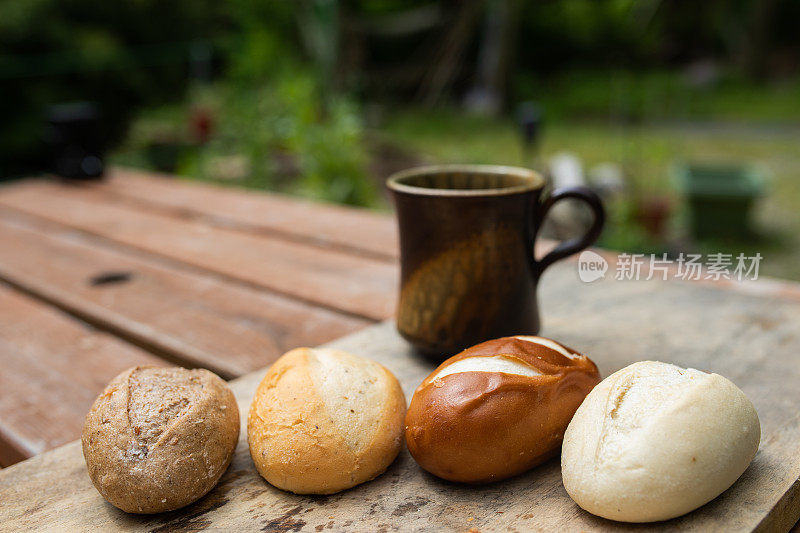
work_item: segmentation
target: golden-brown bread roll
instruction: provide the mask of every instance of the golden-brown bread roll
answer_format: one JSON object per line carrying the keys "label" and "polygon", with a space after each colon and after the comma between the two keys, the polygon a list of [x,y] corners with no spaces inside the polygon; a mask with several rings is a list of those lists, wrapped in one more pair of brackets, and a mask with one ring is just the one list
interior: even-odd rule
{"label": "golden-brown bread roll", "polygon": [[395,459],[401,448],[405,398],[397,379],[380,364],[339,350],[299,348],[287,353],[272,365],[258,387],[250,409],[248,421],[248,439],[252,458],[260,474],[271,484],[281,489],[301,494],[329,494],[349,488],[374,478],[383,472]]}
{"label": "golden-brown bread roll", "polygon": [[240,423],[237,403],[231,391],[222,379],[207,370],[140,366],[126,370],[114,378],[95,401],[86,417],[82,437],[83,453],[92,482],[105,499],[124,511],[132,513],[154,513],[177,509],[197,500],[213,488],[230,463],[238,440]]}
{"label": "golden-brown bread roll", "polygon": [[463,351],[442,363],[416,390],[407,413],[405,431],[408,448],[415,460],[426,470],[446,480],[473,483],[491,482],[516,475],[544,461],[556,452],[572,416],[587,394],[600,380],[597,368],[588,358],[552,340],[533,336],[516,336],[487,341]]}

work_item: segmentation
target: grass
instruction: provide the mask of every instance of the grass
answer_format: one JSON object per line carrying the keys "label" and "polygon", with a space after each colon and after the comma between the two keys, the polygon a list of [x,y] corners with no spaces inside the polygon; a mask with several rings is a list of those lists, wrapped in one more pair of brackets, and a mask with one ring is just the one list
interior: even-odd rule
{"label": "grass", "polygon": [[[768,195],[758,203],[753,217],[758,238],[734,242],[698,242],[693,249],[705,253],[715,252],[754,253],[759,250],[762,254],[761,275],[800,280],[800,153],[797,149],[797,130],[762,125],[683,123],[679,125],[625,125],[596,121],[565,121],[545,125],[540,146],[540,160],[546,160],[558,152],[567,151],[578,154],[587,169],[598,163],[612,161],[622,165],[634,194],[644,196],[667,196],[676,208],[672,223],[671,238],[679,240],[682,235],[682,202],[669,177],[669,166],[677,160],[758,162],[770,176]],[[451,111],[404,111],[389,118],[382,128],[382,134],[406,148],[420,153],[437,162],[504,164],[526,164],[517,127],[512,120],[499,120],[465,115]],[[630,239],[631,228],[624,215],[625,203],[611,207],[611,219],[603,244],[613,249],[655,251],[660,245],[643,239]]]}
{"label": "grass", "polygon": [[551,118],[559,121],[579,117],[606,118],[610,115],[630,119],[650,121],[657,120],[686,121],[713,120],[742,121],[773,124],[800,121],[800,76],[766,82],[753,82],[720,69],[703,84],[691,83],[687,74],[674,71],[654,71],[634,72],[619,70],[573,70],[541,80],[530,74],[520,74],[514,82],[515,100],[532,100],[540,102]]}
{"label": "grass", "polygon": [[[158,158],[177,159],[168,171],[199,179],[221,180],[234,185],[281,191],[333,201],[382,208],[387,204],[379,193],[380,171],[368,169],[367,141],[372,137],[433,162],[504,164],[534,166],[565,150],[580,156],[586,170],[600,163],[613,162],[622,166],[630,192],[609,205],[610,218],[601,244],[607,248],[635,252],[685,251],[763,254],[762,274],[800,281],[800,152],[796,149],[800,128],[800,78],[763,86],[723,76],[705,90],[690,86],[679,73],[639,73],[609,72],[574,72],[544,80],[520,77],[512,90],[518,98],[537,100],[546,111],[537,161],[523,153],[518,127],[511,118],[495,119],[472,116],[447,108],[434,111],[409,108],[392,110],[375,130],[364,130],[360,106],[347,99],[323,114],[320,110],[320,90],[308,75],[293,73],[259,85],[251,81],[241,86],[222,81],[192,95],[183,103],[145,111],[134,124],[128,139],[111,157],[114,162],[159,169]],[[735,242],[687,241],[682,200],[670,179],[669,168],[677,160],[759,163],[771,178],[768,195],[758,203],[754,218],[757,237]],[[674,206],[668,238],[655,241],[631,220],[636,198],[664,197]],[[186,136],[193,107],[208,108],[214,113],[214,135],[201,147]]]}

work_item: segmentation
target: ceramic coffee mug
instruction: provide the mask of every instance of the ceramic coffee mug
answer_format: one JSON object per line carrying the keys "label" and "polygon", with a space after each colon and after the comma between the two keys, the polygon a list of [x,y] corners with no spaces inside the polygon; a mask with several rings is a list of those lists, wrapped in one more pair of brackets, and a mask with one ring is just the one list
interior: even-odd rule
{"label": "ceramic coffee mug", "polygon": [[[438,358],[448,357],[467,347],[489,339],[515,334],[536,334],[540,328],[536,289],[542,271],[551,264],[591,245],[600,236],[605,216],[601,202],[595,193],[584,187],[568,187],[543,195],[545,181],[538,173],[523,168],[475,165],[447,165],[410,169],[391,176],[386,183],[394,196],[399,224],[401,252],[401,286],[397,317],[397,327],[402,336],[423,353]],[[566,198],[575,198],[586,202],[593,212],[594,220],[587,233],[581,237],[563,242],[539,260],[534,257],[534,243],[544,217],[556,202]]]}

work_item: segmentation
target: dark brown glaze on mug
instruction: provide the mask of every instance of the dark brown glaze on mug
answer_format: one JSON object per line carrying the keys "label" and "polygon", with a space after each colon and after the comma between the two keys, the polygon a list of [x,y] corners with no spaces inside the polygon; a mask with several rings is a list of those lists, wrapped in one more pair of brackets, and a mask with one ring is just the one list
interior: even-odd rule
{"label": "dark brown glaze on mug", "polygon": [[[541,272],[552,263],[591,245],[600,234],[604,220],[604,212],[599,198],[589,189],[578,187],[557,190],[543,199],[544,179],[534,171],[512,167],[475,165],[444,165],[407,170],[394,175],[386,181],[394,196],[400,232],[401,260],[401,287],[397,315],[397,327],[402,336],[423,353],[441,360],[465,348],[489,339],[518,334],[537,334],[540,328],[536,289]],[[577,198],[588,203],[594,214],[594,222],[585,236],[562,243],[538,261],[534,256],[534,242],[543,217],[555,202],[566,197]]]}

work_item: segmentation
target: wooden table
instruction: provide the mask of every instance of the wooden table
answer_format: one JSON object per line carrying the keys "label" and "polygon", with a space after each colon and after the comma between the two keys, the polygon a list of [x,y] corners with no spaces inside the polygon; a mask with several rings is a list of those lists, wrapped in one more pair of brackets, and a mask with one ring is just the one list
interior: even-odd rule
{"label": "wooden table", "polygon": [[[405,451],[385,475],[372,482],[337,495],[316,498],[291,495],[272,488],[256,474],[243,435],[232,466],[212,493],[184,510],[148,517],[126,515],[105,503],[89,482],[78,443],[39,453],[76,438],[91,400],[111,377],[128,366],[145,363],[204,366],[232,379],[243,417],[264,367],[292,346],[321,344],[357,331],[333,344],[382,362],[398,375],[408,396],[432,367],[410,351],[389,323],[377,324],[392,315],[397,276],[397,242],[392,219],[383,215],[165,179],[116,169],[107,182],[72,186],[38,179],[0,187],[0,412],[0,461],[5,465],[36,455],[0,472],[0,530],[122,528],[140,530],[376,530],[475,529],[541,530],[638,529],[592,517],[576,507],[562,489],[557,460],[510,481],[479,488],[442,482],[422,472]],[[666,530],[772,531],[788,529],[800,516],[800,291],[797,285],[779,282],[715,285],[671,281],[579,283],[574,262],[554,266],[542,279],[543,332],[592,356],[604,375],[636,360],[657,359],[722,373],[741,386],[754,402],[761,417],[763,435],[760,452],[742,479],[717,500],[682,518],[657,525]]]}
{"label": "wooden table", "polygon": [[0,281],[0,355],[3,359],[0,391],[0,465],[7,465],[78,438],[84,414],[95,396],[116,373],[136,363],[171,363],[208,368],[229,379],[267,365],[285,351],[299,345],[319,345],[391,316],[397,279],[397,239],[393,221],[386,215],[178,181],[117,169],[101,184],[68,185],[46,180],[21,181],[0,188]]}

